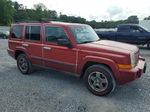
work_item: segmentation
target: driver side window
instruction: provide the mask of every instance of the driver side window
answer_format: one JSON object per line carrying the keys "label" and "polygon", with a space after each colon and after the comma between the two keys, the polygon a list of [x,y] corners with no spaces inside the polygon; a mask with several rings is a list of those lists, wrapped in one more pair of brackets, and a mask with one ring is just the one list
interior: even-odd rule
{"label": "driver side window", "polygon": [[140,32],[139,28],[135,26],[131,26],[130,28],[130,32],[136,33],[140,33]]}
{"label": "driver side window", "polygon": [[45,34],[46,42],[53,43],[58,43],[58,39],[68,39],[67,35],[65,31],[62,27],[58,27],[50,26],[46,26],[45,29]]}

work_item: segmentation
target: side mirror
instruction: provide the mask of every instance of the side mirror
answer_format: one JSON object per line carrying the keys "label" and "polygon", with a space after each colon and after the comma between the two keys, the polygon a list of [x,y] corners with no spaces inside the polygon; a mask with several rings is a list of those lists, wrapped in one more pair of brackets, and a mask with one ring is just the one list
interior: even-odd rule
{"label": "side mirror", "polygon": [[64,46],[69,47],[67,48],[72,48],[72,46],[69,40],[67,39],[56,39],[58,40],[58,44]]}
{"label": "side mirror", "polygon": [[145,33],[145,31],[144,30],[140,30],[140,33]]}

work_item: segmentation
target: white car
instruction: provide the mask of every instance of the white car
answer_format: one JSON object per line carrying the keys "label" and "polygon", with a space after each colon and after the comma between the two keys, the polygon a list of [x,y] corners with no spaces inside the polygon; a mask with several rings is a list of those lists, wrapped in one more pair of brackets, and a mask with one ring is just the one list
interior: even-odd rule
{"label": "white car", "polygon": [[5,39],[7,39],[9,36],[9,31],[0,31],[0,38]]}

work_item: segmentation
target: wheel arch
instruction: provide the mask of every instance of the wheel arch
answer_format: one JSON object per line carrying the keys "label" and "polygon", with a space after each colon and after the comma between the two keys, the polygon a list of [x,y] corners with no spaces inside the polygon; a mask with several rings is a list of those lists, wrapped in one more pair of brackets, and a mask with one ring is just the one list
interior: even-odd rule
{"label": "wheel arch", "polygon": [[98,65],[99,64],[104,66],[111,70],[112,74],[113,73],[112,69],[109,65],[102,63],[95,62],[89,61],[87,62],[86,62],[82,70],[80,78],[81,77],[82,78],[83,77],[86,70],[88,68],[93,65]]}
{"label": "wheel arch", "polygon": [[24,47],[20,47],[18,45],[15,49],[14,58],[17,59],[17,57],[21,54],[25,54],[29,59],[29,54],[28,54],[26,49]]}
{"label": "wheel arch", "polygon": [[25,52],[21,50],[16,50],[15,53],[15,59],[17,59],[20,54],[25,54]]}
{"label": "wheel arch", "polygon": [[98,64],[102,65],[108,68],[108,70],[109,68],[112,73],[117,83],[119,81],[117,81],[119,77],[119,73],[118,68],[115,62],[110,59],[104,58],[103,58],[97,57],[99,58],[94,58],[84,62],[85,63],[81,63],[83,64],[78,66],[81,66],[79,71],[78,71],[80,75],[80,76],[82,79],[87,68],[93,65]]}

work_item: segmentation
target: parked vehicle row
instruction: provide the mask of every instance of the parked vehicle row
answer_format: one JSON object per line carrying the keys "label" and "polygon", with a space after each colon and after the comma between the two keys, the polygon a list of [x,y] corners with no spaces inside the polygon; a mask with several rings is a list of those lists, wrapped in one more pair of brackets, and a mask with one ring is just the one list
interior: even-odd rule
{"label": "parked vehicle row", "polygon": [[24,74],[28,74],[32,72],[35,65],[48,67],[66,71],[75,73],[84,79],[85,83],[87,87],[93,94],[98,95],[106,95],[112,92],[116,87],[116,85],[121,85],[132,81],[140,77],[146,70],[146,64],[145,59],[140,56],[139,50],[136,46],[128,44],[122,43],[106,40],[101,40],[97,35],[93,29],[88,25],[82,24],[55,22],[38,22],[36,23],[17,23],[12,25],[10,30],[9,45],[8,51],[9,55],[16,59],[19,70]]}

